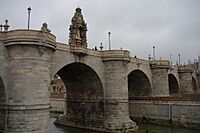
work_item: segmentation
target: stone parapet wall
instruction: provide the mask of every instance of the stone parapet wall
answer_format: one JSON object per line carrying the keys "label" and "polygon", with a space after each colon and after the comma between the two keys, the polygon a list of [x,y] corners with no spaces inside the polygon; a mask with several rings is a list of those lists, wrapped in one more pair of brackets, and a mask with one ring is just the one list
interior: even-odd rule
{"label": "stone parapet wall", "polygon": [[[103,60],[108,59],[106,58],[113,59],[123,59],[130,60],[130,52],[126,50],[103,50],[101,51],[87,48],[83,46],[71,45],[66,44],[62,43],[57,43],[57,48],[55,49],[68,52],[77,53],[83,53],[87,55],[99,57],[102,57]],[[140,59],[140,60],[145,61],[145,60]]]}
{"label": "stone parapet wall", "polygon": [[150,61],[150,65],[151,69],[169,69],[170,67],[170,61],[168,60],[152,60],[154,61]]}
{"label": "stone parapet wall", "polygon": [[108,50],[100,52],[102,53],[101,57],[102,56],[103,61],[110,60],[125,60],[129,61],[130,59],[130,55],[129,51],[123,50]]}
{"label": "stone parapet wall", "polygon": [[194,72],[194,70],[193,66],[189,65],[179,65],[178,68],[178,72],[181,73],[187,73],[185,72],[190,73]]}
{"label": "stone parapet wall", "polygon": [[29,30],[20,29],[16,30],[12,30],[8,32],[6,32],[4,38],[6,38],[6,42],[9,42],[18,40],[22,39],[31,41],[29,40],[32,40],[30,39],[37,40],[44,39],[40,41],[44,42],[45,41],[52,42],[52,45],[55,45],[55,43],[54,43],[56,38],[53,34],[41,31],[35,30]]}
{"label": "stone parapet wall", "polygon": [[170,61],[168,60],[154,60],[149,62],[151,63],[151,64],[165,66],[169,66],[170,65]]}
{"label": "stone parapet wall", "polygon": [[149,60],[141,59],[133,57],[130,57],[130,60],[132,63],[139,64],[143,65],[148,66],[150,65],[150,61]]}

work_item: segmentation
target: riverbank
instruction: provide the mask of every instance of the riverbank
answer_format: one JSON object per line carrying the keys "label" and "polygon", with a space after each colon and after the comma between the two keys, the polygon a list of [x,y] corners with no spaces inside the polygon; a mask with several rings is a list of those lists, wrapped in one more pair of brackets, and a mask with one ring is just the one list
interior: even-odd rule
{"label": "riverbank", "polygon": [[200,131],[200,95],[194,94],[196,95],[182,95],[178,96],[158,97],[135,97],[131,99],[129,99],[129,110],[130,118],[135,121],[140,122],[150,123],[160,125],[179,127],[184,127],[188,128],[199,129]]}

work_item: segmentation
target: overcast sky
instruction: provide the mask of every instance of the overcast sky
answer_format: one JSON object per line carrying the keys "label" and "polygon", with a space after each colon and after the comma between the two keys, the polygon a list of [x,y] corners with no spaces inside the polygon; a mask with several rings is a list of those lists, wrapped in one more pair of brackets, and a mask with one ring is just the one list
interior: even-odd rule
{"label": "overcast sky", "polygon": [[200,53],[200,0],[0,0],[0,23],[4,23],[5,18],[9,20],[10,29],[27,29],[27,9],[30,5],[32,9],[31,14],[31,29],[40,29],[43,22],[47,22],[49,29],[57,36],[57,42],[68,43],[69,26],[71,22],[71,19],[74,14],[75,10],[78,6],[82,9],[84,19],[88,26],[88,47],[92,48],[100,45],[101,41],[106,50],[108,47],[108,32],[111,31],[111,37],[112,49],[120,49],[121,47],[130,51],[132,56],[136,55],[140,58],[147,59],[149,54],[152,54],[152,48],[154,44],[156,48],[156,59],[170,59],[170,53],[174,64],[178,59],[178,54],[181,54],[181,63],[187,63],[190,58],[192,62]]}

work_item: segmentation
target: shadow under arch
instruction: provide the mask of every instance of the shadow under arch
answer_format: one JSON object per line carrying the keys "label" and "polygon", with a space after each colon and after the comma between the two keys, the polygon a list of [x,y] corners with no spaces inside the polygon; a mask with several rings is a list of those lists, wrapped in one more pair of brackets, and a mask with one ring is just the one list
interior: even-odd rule
{"label": "shadow under arch", "polygon": [[89,66],[82,63],[72,63],[65,66],[58,71],[57,74],[63,81],[65,85],[66,89],[66,93],[65,102],[66,106],[65,110],[65,114],[64,116],[66,121],[65,124],[70,123],[70,125],[74,125],[85,126],[85,125],[98,128],[99,126],[103,126],[104,124],[104,94],[102,82],[96,72]]}
{"label": "shadow under arch", "polygon": [[144,72],[140,70],[136,69],[138,70],[133,70],[128,76],[128,91],[129,99],[136,96],[151,96],[152,94],[152,90],[150,82],[148,78]]}
{"label": "shadow under arch", "polygon": [[169,90],[169,94],[171,95],[175,94],[179,94],[179,85],[176,77],[172,74],[168,74],[168,78]]}
{"label": "shadow under arch", "polygon": [[193,76],[192,77],[192,88],[195,94],[196,92],[197,94],[197,91],[198,87],[197,82]]}

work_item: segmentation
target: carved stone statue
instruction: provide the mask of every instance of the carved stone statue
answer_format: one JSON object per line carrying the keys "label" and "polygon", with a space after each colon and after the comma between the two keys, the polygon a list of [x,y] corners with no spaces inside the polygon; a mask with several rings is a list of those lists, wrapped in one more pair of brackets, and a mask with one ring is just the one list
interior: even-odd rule
{"label": "carved stone statue", "polygon": [[50,33],[52,31],[48,29],[48,27],[47,23],[43,23],[41,29],[41,31],[48,32]]}
{"label": "carved stone statue", "polygon": [[71,24],[69,30],[70,30],[69,37],[69,44],[72,45],[70,44],[76,45],[80,45],[86,47],[87,47],[87,39],[86,35],[87,29],[87,24],[84,22],[83,17],[81,13],[81,9],[79,7],[75,9],[77,10],[76,11],[71,21]]}

